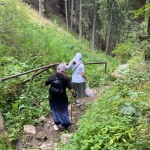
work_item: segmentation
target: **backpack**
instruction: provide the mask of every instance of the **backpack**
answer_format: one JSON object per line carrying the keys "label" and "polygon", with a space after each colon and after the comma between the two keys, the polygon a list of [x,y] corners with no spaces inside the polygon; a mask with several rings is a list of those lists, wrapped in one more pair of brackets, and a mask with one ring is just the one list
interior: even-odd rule
{"label": "backpack", "polygon": [[56,81],[55,79],[51,84],[51,86],[49,92],[52,96],[56,97],[60,97],[62,95],[63,91],[62,84],[60,80],[56,77]]}

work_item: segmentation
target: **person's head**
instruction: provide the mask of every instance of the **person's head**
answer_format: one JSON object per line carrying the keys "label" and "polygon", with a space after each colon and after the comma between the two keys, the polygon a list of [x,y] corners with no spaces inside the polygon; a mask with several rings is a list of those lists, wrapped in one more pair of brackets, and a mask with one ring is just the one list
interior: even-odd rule
{"label": "person's head", "polygon": [[81,60],[82,58],[82,54],[81,53],[77,53],[75,56],[76,58]]}
{"label": "person's head", "polygon": [[60,73],[66,73],[66,64],[64,63],[60,63],[57,68],[57,72]]}
{"label": "person's head", "polygon": [[82,54],[81,53],[77,53],[73,59],[73,61],[72,59],[73,64],[80,63],[82,63]]}

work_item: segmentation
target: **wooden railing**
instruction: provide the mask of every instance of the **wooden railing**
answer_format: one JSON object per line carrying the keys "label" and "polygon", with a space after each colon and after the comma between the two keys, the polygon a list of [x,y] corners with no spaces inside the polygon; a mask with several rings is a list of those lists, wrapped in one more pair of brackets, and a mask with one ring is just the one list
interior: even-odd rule
{"label": "wooden railing", "polygon": [[[27,74],[33,72],[37,71],[34,75],[33,74],[31,78],[33,78],[39,74],[43,72],[51,67],[55,67],[60,63],[53,63],[55,64],[51,64],[44,66],[42,66],[42,67],[31,70],[25,72],[10,76],[2,78],[0,78],[0,81],[3,81],[13,78]],[[107,63],[105,62],[94,62],[90,63],[84,63],[84,65],[100,64],[104,64],[104,68],[105,66],[104,71],[104,72],[106,75]]]}

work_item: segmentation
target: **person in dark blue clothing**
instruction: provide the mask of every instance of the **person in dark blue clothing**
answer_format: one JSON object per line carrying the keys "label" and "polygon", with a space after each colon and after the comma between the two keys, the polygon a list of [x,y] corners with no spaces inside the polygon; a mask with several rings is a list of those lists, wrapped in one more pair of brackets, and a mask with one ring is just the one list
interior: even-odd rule
{"label": "person in dark blue clothing", "polygon": [[68,88],[70,92],[74,95],[76,94],[75,90],[73,88],[69,78],[66,74],[66,67],[65,63],[58,64],[57,71],[48,78],[48,79],[42,84],[46,86],[51,84],[57,77],[61,82],[63,90],[61,97],[56,97],[50,94],[49,97],[50,108],[51,110],[53,119],[55,123],[54,128],[55,130],[59,130],[59,129],[58,125],[61,124],[66,130],[70,125],[71,127],[71,123],[69,118],[68,105],[68,97],[66,93],[66,88]]}

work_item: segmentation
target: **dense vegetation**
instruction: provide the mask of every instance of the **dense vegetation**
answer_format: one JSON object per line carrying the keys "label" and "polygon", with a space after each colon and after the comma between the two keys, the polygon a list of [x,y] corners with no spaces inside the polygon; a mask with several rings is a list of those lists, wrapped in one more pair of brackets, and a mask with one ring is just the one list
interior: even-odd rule
{"label": "dense vegetation", "polygon": [[138,65],[132,66],[121,67],[116,71],[122,73],[122,78],[116,80],[111,86],[109,90],[104,89],[101,96],[95,103],[96,104],[91,105],[85,115],[80,118],[79,123],[79,127],[76,133],[74,133],[72,138],[69,144],[62,148],[63,150],[67,149],[76,150],[80,149],[85,150],[91,149],[92,150],[126,150],[124,149],[133,150],[146,150],[150,148],[149,137],[150,133],[149,132],[149,118],[150,108],[149,101],[150,81],[149,68],[146,64],[138,62],[140,63]]}
{"label": "dense vegetation", "polygon": [[[65,147],[60,145],[60,149],[83,150],[93,149],[94,150],[105,149],[118,150],[129,149],[142,150],[150,147],[149,138],[149,120],[150,74],[150,63],[144,61],[144,50],[148,48],[148,40],[146,39],[141,42],[137,41],[134,30],[130,32],[134,35],[122,44],[119,44],[114,51],[117,59],[113,58],[109,56],[105,57],[102,51],[91,51],[89,48],[89,41],[83,40],[81,44],[73,35],[68,33],[58,26],[57,22],[51,22],[43,18],[39,17],[37,13],[18,0],[1,0],[0,5],[0,10],[1,14],[0,19],[0,74],[0,78],[16,74],[40,67],[52,63],[58,63],[64,61],[69,62],[74,55],[78,52],[83,53],[83,62],[97,62],[106,61],[108,66],[107,69],[107,75],[104,75],[104,67],[100,65],[88,65],[85,70],[90,79],[90,87],[100,87],[104,89],[100,98],[92,105],[88,105],[89,107],[86,114],[79,120],[79,128],[70,141],[71,144],[66,145]],[[6,141],[1,137],[0,150],[12,149],[14,148],[10,145],[19,138],[23,125],[28,124],[35,124],[40,123],[35,119],[43,115],[47,115],[50,113],[47,99],[48,93],[48,88],[44,88],[42,84],[53,71],[53,67],[32,79],[30,73],[19,77],[0,82],[0,110],[6,122],[6,126],[8,130],[8,140]],[[126,63],[125,68],[121,68],[116,69],[119,64],[119,62]],[[116,78],[111,73],[116,70],[117,74],[121,74],[121,78]],[[19,84],[27,79],[31,79],[25,84]],[[104,88],[105,85],[110,85],[110,90]]]}
{"label": "dense vegetation", "polygon": [[[110,54],[114,50],[115,46],[119,43],[119,44],[123,42],[133,35],[133,33],[129,31],[133,30],[138,33],[137,37],[139,36],[143,36],[143,33],[141,29],[145,28],[146,24],[145,23],[140,26],[139,27],[139,23],[143,22],[147,18],[148,20],[149,14],[149,10],[144,4],[148,4],[149,0],[92,0],[37,0],[22,0],[26,2],[34,8],[41,14],[51,19],[58,20],[58,16],[62,18],[65,22],[67,27],[66,29],[72,30],[79,33],[79,39],[83,38],[88,39],[92,43],[90,47],[93,49],[97,47],[98,49],[102,49],[106,54]],[[141,15],[136,20],[134,17],[133,10],[137,10],[139,8],[140,12],[143,11],[143,13],[147,15]],[[150,24],[148,29],[150,32]],[[149,25],[150,23],[150,17],[149,19]],[[41,6],[39,2],[41,1]],[[38,9],[41,8],[43,9]]]}

